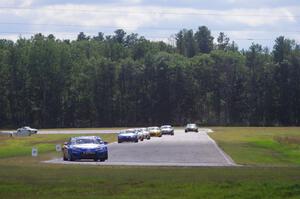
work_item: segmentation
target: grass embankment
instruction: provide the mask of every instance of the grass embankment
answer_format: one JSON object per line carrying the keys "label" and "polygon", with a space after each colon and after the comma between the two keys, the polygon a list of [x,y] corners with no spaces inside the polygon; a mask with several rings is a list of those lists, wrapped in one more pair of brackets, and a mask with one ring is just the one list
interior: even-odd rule
{"label": "grass embankment", "polygon": [[233,127],[229,128],[223,127],[225,128],[214,128],[215,132],[210,134],[210,135],[218,144],[236,163],[246,165],[259,165],[282,166],[300,166],[300,128],[295,127],[283,128],[276,127],[272,128],[257,128]]}
{"label": "grass embankment", "polygon": [[[270,167],[256,166],[247,167],[203,168],[147,167],[118,167],[74,165],[56,165],[41,163],[41,160],[47,160],[60,154],[54,151],[55,144],[65,142],[71,135],[36,135],[38,136],[15,138],[0,138],[0,149],[1,153],[0,160],[0,198],[104,198],[139,199],[148,198],[158,199],[165,198],[179,199],[192,198],[267,198],[300,198],[300,167]],[[292,152],[297,145],[299,128],[215,128],[216,133],[210,134],[227,153],[231,155],[236,162],[258,165],[298,165],[297,155],[284,155]],[[36,158],[30,156],[31,146],[41,147],[40,155]],[[102,135],[103,140],[112,141],[116,139],[115,135]],[[273,155],[274,152],[281,154],[279,158]],[[283,164],[286,159],[289,164]],[[283,147],[278,149],[277,144]],[[279,149],[286,152],[278,152]],[[14,154],[8,150],[15,151]]]}

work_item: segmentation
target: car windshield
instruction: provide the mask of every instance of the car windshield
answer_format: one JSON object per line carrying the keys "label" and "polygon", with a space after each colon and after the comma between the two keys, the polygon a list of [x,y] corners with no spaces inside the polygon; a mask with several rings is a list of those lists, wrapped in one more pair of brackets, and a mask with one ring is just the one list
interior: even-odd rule
{"label": "car windshield", "polygon": [[157,127],[149,127],[149,130],[159,130],[159,128]]}
{"label": "car windshield", "polygon": [[121,134],[127,134],[134,133],[134,131],[130,130],[126,130],[128,131],[123,131],[119,133]]}
{"label": "car windshield", "polygon": [[196,124],[189,124],[186,126],[191,127],[196,127]]}
{"label": "car windshield", "polygon": [[82,138],[74,140],[74,144],[100,144],[100,140],[98,139],[85,138]]}
{"label": "car windshield", "polygon": [[161,126],[161,128],[171,128],[171,126],[169,125],[163,125],[165,126]]}

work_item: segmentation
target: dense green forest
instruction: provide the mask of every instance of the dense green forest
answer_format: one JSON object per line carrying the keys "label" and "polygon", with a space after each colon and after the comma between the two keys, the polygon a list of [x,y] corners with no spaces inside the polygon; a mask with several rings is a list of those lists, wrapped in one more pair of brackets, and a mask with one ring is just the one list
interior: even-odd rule
{"label": "dense green forest", "polygon": [[196,122],[203,125],[300,125],[300,46],[294,41],[280,36],[275,41],[273,49],[265,48],[258,44],[254,44],[247,50],[239,50],[236,44],[222,33],[214,40],[209,29],[203,25],[195,31],[183,29],[175,35],[175,47],[163,42],[154,42],[136,34],[128,34],[120,29],[116,30],[113,35],[105,35],[101,32],[96,36],[92,37],[79,33],[76,41],[56,39],[54,35],[45,36],[41,34],[36,34],[29,39],[21,38],[15,42],[7,40],[0,40],[0,127],[17,127],[23,125],[29,125],[39,128],[62,127],[140,126],[158,125],[167,123],[175,125],[182,125],[188,122]]}

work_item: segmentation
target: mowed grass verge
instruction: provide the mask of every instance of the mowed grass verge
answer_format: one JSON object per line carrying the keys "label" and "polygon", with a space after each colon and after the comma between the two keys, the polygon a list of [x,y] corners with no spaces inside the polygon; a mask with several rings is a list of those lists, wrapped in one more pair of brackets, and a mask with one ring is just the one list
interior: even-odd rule
{"label": "mowed grass verge", "polygon": [[109,199],[113,198],[130,199],[138,199],[149,198],[153,199],[170,198],[174,199],[197,198],[217,199],[222,198],[270,198],[274,199],[278,198],[300,198],[300,170],[296,168],[256,168],[250,167],[232,168],[169,168],[163,167],[159,168],[147,167],[114,167],[92,166],[54,165],[27,163],[18,166],[8,163],[2,164],[0,161],[0,198],[98,198]]}
{"label": "mowed grass verge", "polygon": [[220,127],[218,128],[213,128],[214,133],[209,134],[218,144],[236,163],[244,165],[257,165],[264,166],[262,165],[273,166],[300,166],[300,127],[265,127],[267,128],[259,127],[248,127],[250,128],[242,127]]}

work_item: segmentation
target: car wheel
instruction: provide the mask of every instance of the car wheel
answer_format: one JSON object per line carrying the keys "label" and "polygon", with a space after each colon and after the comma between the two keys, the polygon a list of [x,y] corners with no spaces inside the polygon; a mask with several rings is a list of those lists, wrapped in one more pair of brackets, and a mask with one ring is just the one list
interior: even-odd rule
{"label": "car wheel", "polygon": [[67,159],[69,160],[67,161],[74,161],[75,160],[71,154],[69,154]]}
{"label": "car wheel", "polygon": [[118,140],[118,143],[120,143],[122,142]]}
{"label": "car wheel", "polygon": [[105,162],[106,159],[100,159],[100,162]]}
{"label": "car wheel", "polygon": [[100,160],[98,158],[94,158],[94,161],[98,162],[96,161]]}
{"label": "car wheel", "polygon": [[138,143],[138,139],[134,141],[136,142],[134,143]]}

